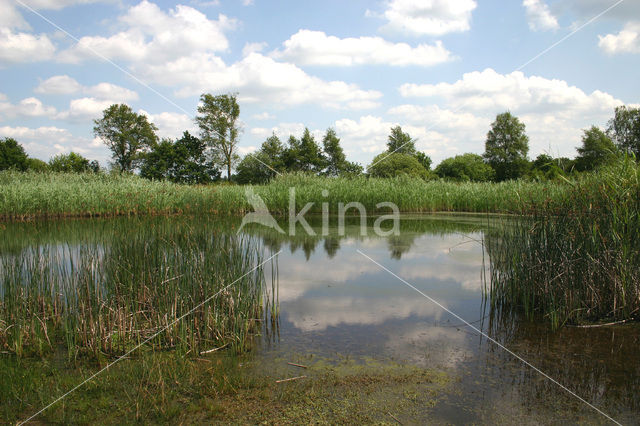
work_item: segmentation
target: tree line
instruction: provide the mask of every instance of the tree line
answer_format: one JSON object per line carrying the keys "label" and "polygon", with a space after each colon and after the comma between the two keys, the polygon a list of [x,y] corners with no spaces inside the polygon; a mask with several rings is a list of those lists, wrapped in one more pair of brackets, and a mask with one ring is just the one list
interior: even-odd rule
{"label": "tree line", "polygon": [[[284,144],[275,133],[266,139],[258,150],[241,158],[238,153],[240,109],[235,92],[219,95],[205,94],[201,96],[195,121],[199,129],[197,137],[186,131],[177,140],[157,138],[157,128],[145,115],[136,113],[127,104],[115,104],[104,110],[101,118],[94,120],[93,134],[103,141],[112,153],[111,170],[131,173],[137,171],[145,178],[191,184],[204,184],[220,180],[223,169],[228,179],[241,184],[258,184],[267,182],[278,174],[300,172],[332,177],[364,175],[365,169],[361,164],[348,161],[335,130],[329,127],[319,143],[307,127],[299,138],[292,134]],[[398,125],[390,129],[386,151],[376,156],[366,168],[366,175],[383,178],[405,175],[427,179],[441,178],[458,181],[501,181],[521,178],[552,179],[580,172],[591,171],[614,161],[622,155],[633,155],[640,159],[640,109],[619,106],[604,132],[595,126],[585,130],[575,159],[555,158],[543,153],[531,162],[528,157],[529,141],[524,124],[510,112],[499,113],[487,133],[483,155],[467,153],[445,159],[432,170],[432,160],[427,154],[416,149],[416,141]],[[67,172],[100,172],[99,164],[73,152],[56,156],[47,163],[27,156],[22,146],[12,138],[0,139],[0,170],[8,169]]]}

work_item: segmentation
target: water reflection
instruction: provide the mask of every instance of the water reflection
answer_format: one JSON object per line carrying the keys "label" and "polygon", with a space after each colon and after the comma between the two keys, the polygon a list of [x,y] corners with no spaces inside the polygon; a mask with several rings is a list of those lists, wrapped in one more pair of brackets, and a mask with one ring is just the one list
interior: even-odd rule
{"label": "water reflection", "polygon": [[[486,238],[487,220],[482,217],[437,215],[404,217],[400,224],[401,235],[388,237],[361,236],[358,220],[348,220],[344,235],[337,235],[337,222],[331,224],[328,235],[322,236],[320,219],[308,221],[318,231],[315,237],[299,231],[296,236],[287,236],[259,226],[247,226],[242,231],[272,253],[283,250],[278,260],[280,317],[279,339],[275,345],[266,345],[255,354],[267,368],[278,359],[290,359],[302,353],[333,358],[341,356],[400,359],[426,367],[448,369],[455,378],[455,391],[432,408],[422,407],[416,411],[416,421],[491,423],[502,422],[600,422],[601,418],[591,409],[476,333],[359,254],[360,250],[493,337],[589,401],[625,423],[635,423],[640,405],[640,364],[637,349],[640,342],[640,331],[637,324],[597,329],[566,328],[553,333],[546,324],[536,324],[510,316],[492,316],[483,302],[483,269],[488,261],[482,242]],[[116,235],[131,235],[143,228],[172,229],[173,234],[182,227],[197,227],[214,232],[235,232],[240,220],[210,218],[163,218],[44,222],[8,225],[0,233],[0,255],[7,256],[38,245],[73,247],[78,244],[106,245]]]}

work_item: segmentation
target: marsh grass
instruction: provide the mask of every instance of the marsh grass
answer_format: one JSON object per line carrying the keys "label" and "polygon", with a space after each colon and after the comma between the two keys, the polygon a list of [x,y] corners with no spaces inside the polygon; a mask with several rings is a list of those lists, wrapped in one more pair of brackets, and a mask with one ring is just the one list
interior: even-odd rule
{"label": "marsh grass", "polygon": [[[87,243],[54,242],[30,245],[0,256],[0,349],[18,355],[43,355],[55,351],[61,344],[68,352],[69,357],[88,356],[92,358],[112,357],[124,353],[160,331],[159,335],[149,342],[146,348],[154,350],[175,349],[182,353],[198,354],[202,350],[228,345],[237,353],[251,348],[252,336],[267,326],[263,314],[265,307],[271,317],[277,315],[274,298],[277,275],[272,275],[271,287],[267,286],[263,266],[251,271],[263,261],[263,249],[255,241],[245,237],[215,232],[186,225],[163,228],[151,226],[139,228],[134,232],[126,228],[104,240]],[[236,280],[235,284],[210,301],[200,306],[205,300]],[[193,312],[180,321],[175,320],[195,308]]]}
{"label": "marsh grass", "polygon": [[[188,186],[164,182],[155,182],[127,175],[32,173],[0,172],[0,219],[11,220],[40,218],[151,215],[166,215],[186,213],[208,213],[228,215],[243,214],[252,210],[245,197],[245,187],[233,185]],[[289,210],[289,189],[295,187],[297,211],[308,202],[315,203],[309,212],[322,213],[322,203],[328,203],[330,212],[338,212],[338,203],[361,202],[370,214],[374,213],[379,202],[394,202],[402,212],[430,212],[443,211],[515,213],[529,203],[542,201],[548,198],[556,199],[564,195],[569,186],[563,183],[551,182],[458,183],[407,178],[379,179],[363,177],[351,178],[326,178],[294,174],[279,177],[268,184],[253,187],[274,214],[287,214]],[[322,194],[323,189],[330,193],[326,198]]]}
{"label": "marsh grass", "polygon": [[492,274],[490,297],[493,308],[505,312],[522,312],[529,318],[544,317],[556,327],[569,323],[629,320],[640,312],[640,168],[631,158],[620,163],[577,181],[564,197],[531,204],[517,220],[503,219],[490,235],[487,242],[491,258]]}

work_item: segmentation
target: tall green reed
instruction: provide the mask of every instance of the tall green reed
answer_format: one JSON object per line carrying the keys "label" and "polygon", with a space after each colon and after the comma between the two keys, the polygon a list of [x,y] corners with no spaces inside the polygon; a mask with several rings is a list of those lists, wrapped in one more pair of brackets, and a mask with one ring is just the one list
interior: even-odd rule
{"label": "tall green reed", "polygon": [[[0,252],[0,349],[22,355],[52,351],[63,345],[71,356],[86,355],[98,357],[120,354],[160,332],[147,346],[159,350],[172,348],[197,354],[202,350],[227,345],[237,351],[249,349],[252,343],[251,337],[269,325],[264,321],[263,310],[275,311],[273,299],[276,275],[272,277],[271,290],[267,285],[263,266],[253,270],[263,260],[263,249],[255,239],[186,226],[160,227],[150,226],[112,236],[104,241],[83,244],[60,242],[30,245],[14,251]],[[207,299],[219,292],[219,296],[204,304]],[[183,320],[175,321],[191,311]],[[236,280],[228,289],[222,289]]]}
{"label": "tall green reed", "polygon": [[491,257],[492,274],[490,297],[493,308],[505,312],[522,312],[530,318],[545,317],[556,327],[566,323],[605,320],[618,321],[633,318],[640,310],[640,167],[630,158],[618,164],[582,178],[560,199],[549,198],[542,202],[532,203],[517,220],[503,219],[489,236],[487,243]]}

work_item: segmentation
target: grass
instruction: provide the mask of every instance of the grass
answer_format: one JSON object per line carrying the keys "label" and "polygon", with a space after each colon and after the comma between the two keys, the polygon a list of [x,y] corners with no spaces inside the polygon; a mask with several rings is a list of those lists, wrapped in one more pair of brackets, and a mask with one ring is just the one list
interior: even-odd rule
{"label": "grass", "polygon": [[[150,181],[134,176],[120,175],[0,172],[0,218],[6,220],[76,216],[163,215],[186,213],[243,214],[252,210],[246,199],[243,186],[230,185],[190,186]],[[262,197],[272,213],[289,214],[289,190],[293,187],[296,191],[296,213],[308,202],[314,202],[311,213],[322,213],[322,202],[328,203],[330,212],[338,212],[338,203],[362,202],[370,214],[376,211],[376,205],[381,202],[394,202],[402,212],[429,212],[444,211],[514,213],[529,203],[562,197],[570,187],[566,184],[550,182],[460,183],[405,178],[379,179],[362,177],[333,179],[300,175],[284,175],[266,185],[256,186],[254,191]],[[323,189],[329,192],[327,198],[322,195]]]}
{"label": "grass", "polygon": [[545,317],[555,328],[567,323],[574,324],[599,321],[622,321],[634,318],[640,310],[640,167],[630,158],[623,162],[578,180],[563,197],[532,203],[517,220],[506,220],[490,234],[487,242],[491,257],[492,277],[490,296],[493,308],[499,312],[521,312],[530,318]]}
{"label": "grass", "polygon": [[[81,243],[60,242],[35,244],[5,252],[0,258],[0,350],[22,356],[36,355],[44,356],[63,346],[68,352],[69,358],[86,357],[104,359],[124,353],[159,332],[146,346],[154,350],[176,349],[180,352],[198,354],[200,350],[227,345],[240,353],[251,346],[251,336],[269,324],[263,318],[264,311],[274,312],[273,287],[267,289],[263,267],[253,270],[263,259],[263,248],[249,238],[183,225],[167,227],[141,226],[133,232],[129,229],[116,230],[106,240]],[[202,304],[211,296],[221,291],[220,295],[209,302]],[[175,321],[195,308],[193,312],[180,321]],[[221,290],[233,282],[232,287]]]}

